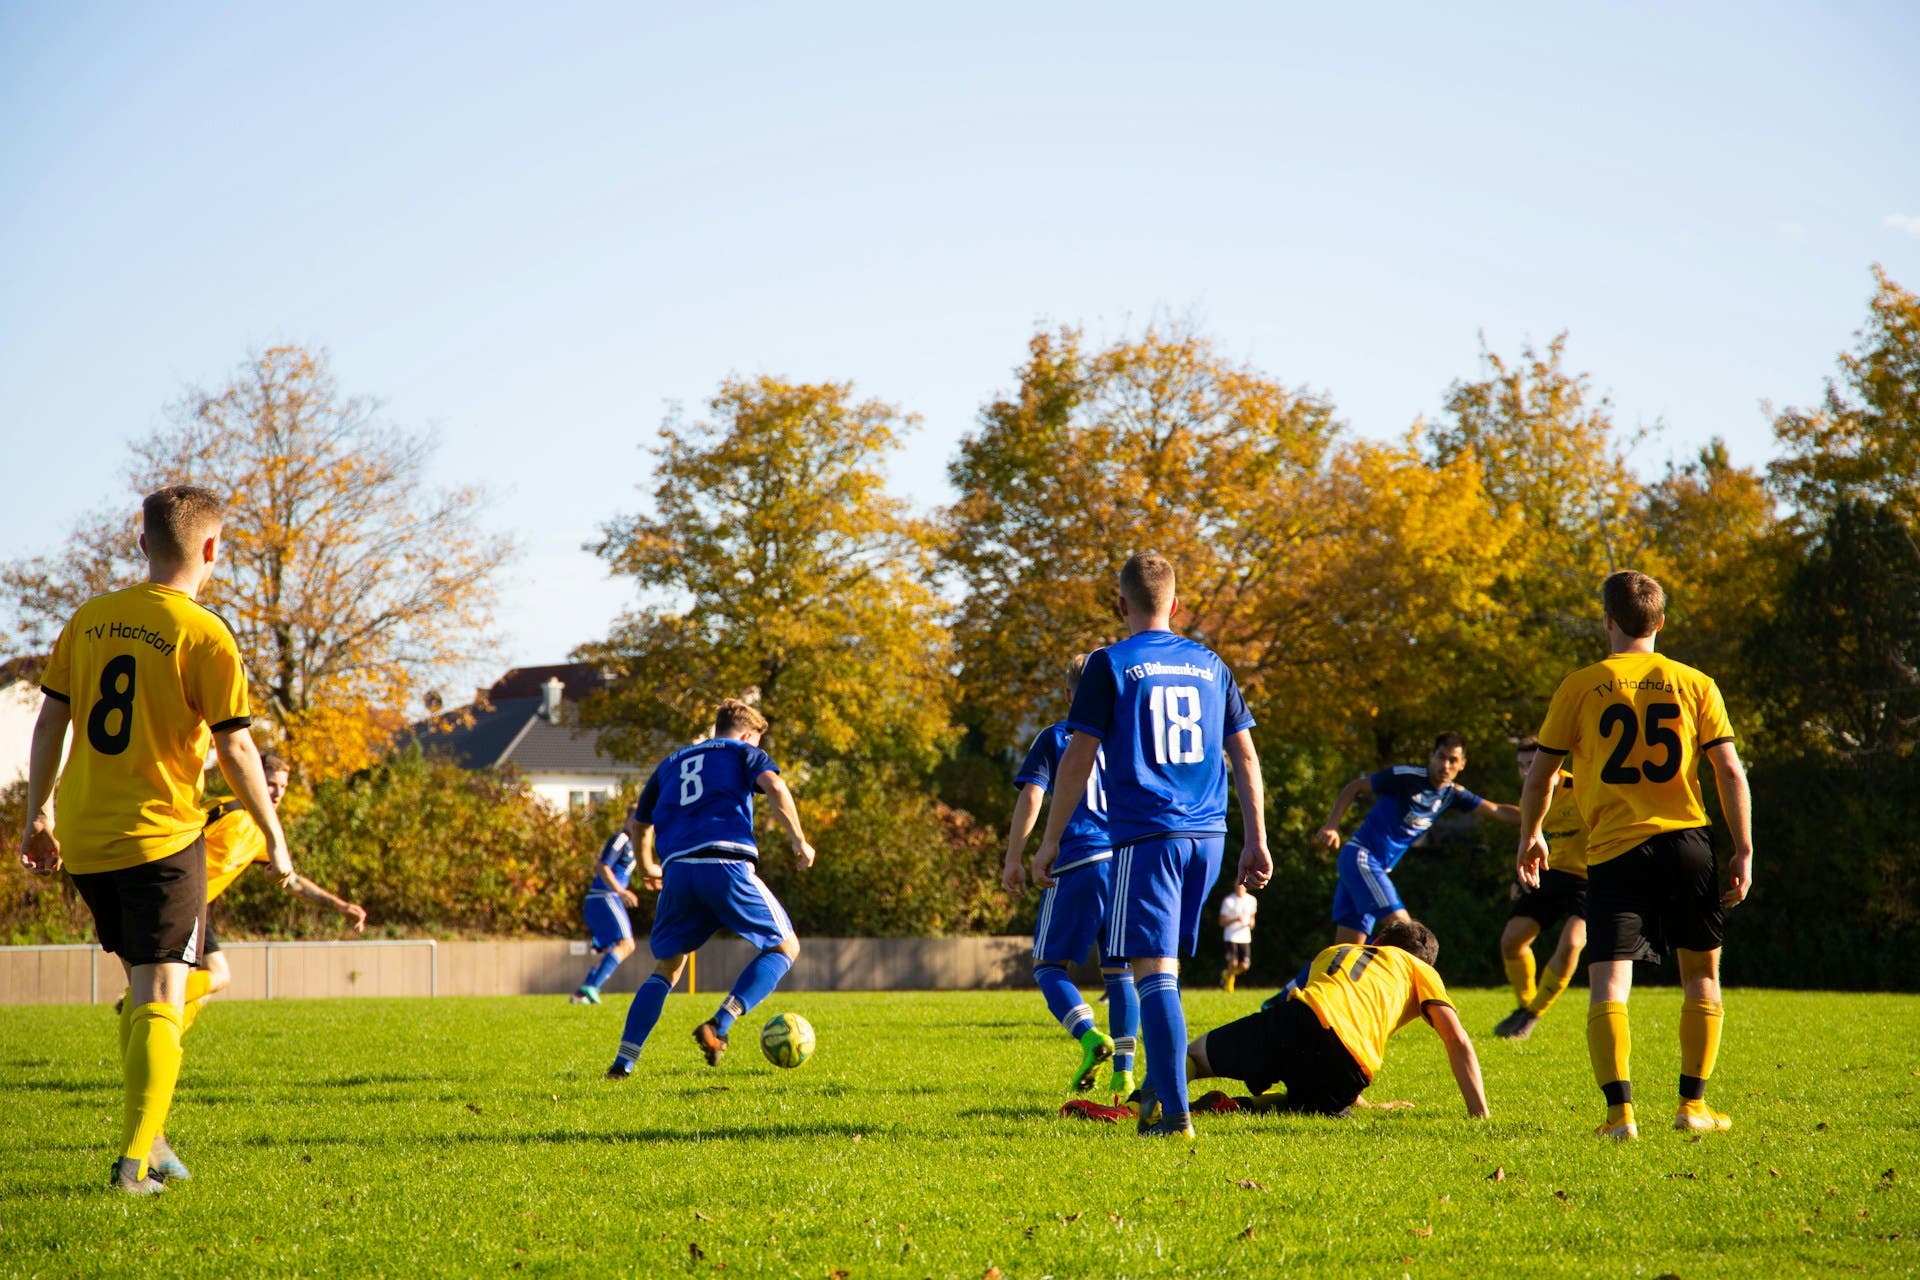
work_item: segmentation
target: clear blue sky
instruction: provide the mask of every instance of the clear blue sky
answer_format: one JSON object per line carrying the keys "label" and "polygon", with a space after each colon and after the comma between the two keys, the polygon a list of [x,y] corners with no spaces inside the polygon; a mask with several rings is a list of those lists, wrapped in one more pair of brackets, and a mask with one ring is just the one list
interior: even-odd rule
{"label": "clear blue sky", "polygon": [[9,460],[0,556],[50,548],[75,515],[118,491],[120,442],[146,431],[186,382],[214,383],[252,347],[287,339],[329,347],[345,387],[385,398],[393,421],[442,432],[441,480],[486,482],[528,550],[503,599],[501,665],[554,660],[604,628],[629,594],[579,548],[603,518],[636,507],[648,441],[670,401],[697,405],[728,371],[842,379],[924,415],[925,427],[893,474],[898,490],[929,506],[947,497],[943,464],[985,398],[1005,387],[1035,324],[1071,322],[1109,338],[1167,311],[1197,318],[1232,353],[1331,395],[1357,432],[1396,435],[1474,367],[1478,331],[1500,352],[1570,329],[1572,362],[1611,394],[1625,423],[1667,423],[1644,467],[1721,433],[1745,463],[1769,452],[1760,402],[1808,403],[1863,316],[1875,260],[1918,287],[1920,202],[1920,11],[1909,5],[1356,6],[976,5],[11,5],[0,7],[0,421]]}

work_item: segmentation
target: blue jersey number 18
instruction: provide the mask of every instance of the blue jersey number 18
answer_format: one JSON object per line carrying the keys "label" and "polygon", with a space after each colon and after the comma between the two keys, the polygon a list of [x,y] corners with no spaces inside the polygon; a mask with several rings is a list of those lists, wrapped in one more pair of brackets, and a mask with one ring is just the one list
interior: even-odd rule
{"label": "blue jersey number 18", "polygon": [[1155,686],[1149,691],[1155,762],[1159,764],[1194,764],[1203,762],[1205,756],[1204,735],[1201,723],[1201,693],[1195,686]]}

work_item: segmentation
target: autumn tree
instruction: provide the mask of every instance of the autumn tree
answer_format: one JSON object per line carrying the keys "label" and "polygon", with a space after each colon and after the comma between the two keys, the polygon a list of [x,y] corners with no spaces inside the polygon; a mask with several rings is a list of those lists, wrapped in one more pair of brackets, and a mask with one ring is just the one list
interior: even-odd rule
{"label": "autumn tree", "polygon": [[1866,326],[1856,333],[1856,348],[1839,356],[1840,377],[1828,380],[1821,406],[1811,409],[1790,408],[1774,416],[1774,434],[1785,455],[1769,465],[1769,475],[1778,492],[1792,503],[1807,527],[1814,527],[1846,501],[1863,501],[1887,506],[1911,528],[1920,527],[1920,297],[1899,285],[1878,265],[1873,269],[1876,286]]}
{"label": "autumn tree", "polygon": [[44,649],[77,605],[91,595],[141,579],[146,568],[137,551],[138,496],[175,483],[212,487],[227,503],[222,564],[202,599],[232,626],[248,665],[255,711],[306,776],[322,777],[361,768],[381,751],[416,696],[490,654],[495,571],[514,553],[513,541],[481,527],[484,493],[473,486],[436,491],[426,479],[436,440],[383,421],[376,401],[341,392],[324,352],[283,345],[252,356],[217,390],[194,389],[168,410],[164,425],[132,444],[126,471],[130,500],[83,518],[60,551],[0,567],[18,638],[31,649]]}

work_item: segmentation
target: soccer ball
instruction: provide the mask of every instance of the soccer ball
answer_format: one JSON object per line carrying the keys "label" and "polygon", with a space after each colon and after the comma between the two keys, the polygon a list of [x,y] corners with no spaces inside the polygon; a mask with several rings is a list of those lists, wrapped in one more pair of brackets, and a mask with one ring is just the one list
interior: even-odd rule
{"label": "soccer ball", "polygon": [[796,1068],[809,1059],[815,1049],[815,1035],[811,1024],[803,1017],[794,1013],[782,1013],[770,1019],[762,1029],[760,1040],[764,1055],[773,1065],[783,1068]]}

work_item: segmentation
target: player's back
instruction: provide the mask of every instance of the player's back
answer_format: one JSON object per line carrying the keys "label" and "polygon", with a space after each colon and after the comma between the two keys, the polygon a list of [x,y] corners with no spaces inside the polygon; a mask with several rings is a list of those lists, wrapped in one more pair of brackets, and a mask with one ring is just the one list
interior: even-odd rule
{"label": "player's back", "polygon": [[1254,724],[1231,672],[1217,655],[1200,643],[1167,631],[1145,631],[1092,654],[1082,675],[1066,725],[1102,739],[1110,835],[1115,846],[1159,835],[1219,835],[1225,832],[1228,782],[1224,738]]}
{"label": "player's back", "polygon": [[1378,1074],[1388,1038],[1400,1027],[1420,1016],[1426,1004],[1451,1004],[1440,975],[1422,960],[1401,948],[1341,943],[1323,950],[1312,960],[1310,981],[1293,996],[1310,1005],[1322,1023],[1339,1037],[1371,1079]]}
{"label": "player's back", "polygon": [[1539,737],[1542,748],[1569,755],[1575,798],[1586,827],[1588,864],[1603,862],[1662,832],[1702,827],[1708,824],[1698,773],[1702,751],[1733,738],[1721,693],[1710,677],[1661,653],[1618,653],[1567,676],[1556,693]]}
{"label": "player's back", "polygon": [[758,748],[736,738],[712,738],[672,753],[655,769],[635,808],[639,815],[654,826],[656,844],[661,862],[707,849],[724,856],[758,858],[753,828],[753,793],[760,774],[778,770],[769,756]]}
{"label": "player's back", "polygon": [[[1105,747],[1097,751],[1084,796],[1079,797],[1061,839],[1060,854],[1053,867],[1056,872],[1110,859],[1112,843],[1108,829],[1104,771]],[[1032,744],[1015,783],[1038,785],[1051,796],[1060,759],[1071,737],[1072,728],[1062,721],[1042,730]]]}
{"label": "player's back", "polygon": [[233,636],[219,617],[177,589],[146,583],[89,599],[63,630],[42,681],[46,694],[69,702],[75,737],[61,780],[56,829],[70,870],[79,874],[115,870],[172,855],[191,843],[203,826],[202,777],[212,729],[243,728],[249,723],[245,677]]}

